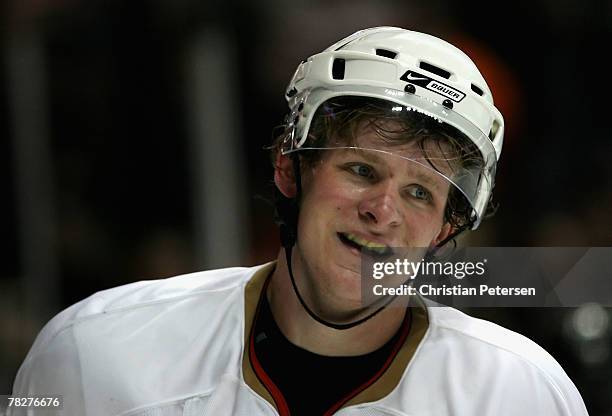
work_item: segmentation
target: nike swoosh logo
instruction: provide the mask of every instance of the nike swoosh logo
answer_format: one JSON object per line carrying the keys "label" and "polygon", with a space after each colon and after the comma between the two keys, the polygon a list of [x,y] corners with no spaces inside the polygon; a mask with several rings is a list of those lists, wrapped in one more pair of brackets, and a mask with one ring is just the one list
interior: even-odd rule
{"label": "nike swoosh logo", "polygon": [[422,81],[426,80],[428,81],[431,79],[427,77],[422,77],[414,76],[413,74],[409,74],[406,76],[406,80],[409,81]]}

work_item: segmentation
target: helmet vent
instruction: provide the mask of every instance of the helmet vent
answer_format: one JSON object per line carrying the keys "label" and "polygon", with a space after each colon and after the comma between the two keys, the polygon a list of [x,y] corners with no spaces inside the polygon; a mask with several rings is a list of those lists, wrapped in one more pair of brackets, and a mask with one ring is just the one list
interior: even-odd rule
{"label": "helmet vent", "polygon": [[395,59],[397,55],[397,53],[389,50],[383,49],[376,49],[376,55],[381,56],[392,59]]}
{"label": "helmet vent", "polygon": [[427,71],[435,74],[446,79],[450,78],[451,73],[437,66],[422,61],[419,63],[419,67]]}
{"label": "helmet vent", "polygon": [[344,79],[345,71],[345,60],[343,59],[337,58],[333,60],[332,71],[332,78],[337,80],[341,80]]}
{"label": "helmet vent", "polygon": [[471,84],[471,89],[476,93],[481,96],[485,95],[484,94],[483,90],[477,86],[473,84]]}

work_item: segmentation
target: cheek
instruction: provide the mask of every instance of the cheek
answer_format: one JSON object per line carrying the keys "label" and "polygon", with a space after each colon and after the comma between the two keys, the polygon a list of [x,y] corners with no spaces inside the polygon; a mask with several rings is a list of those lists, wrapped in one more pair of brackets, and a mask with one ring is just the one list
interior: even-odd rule
{"label": "cheek", "polygon": [[337,173],[327,171],[323,171],[308,183],[308,188],[304,190],[306,196],[305,201],[310,207],[314,207],[315,213],[323,215],[332,211],[337,212],[346,210],[357,206],[362,190],[358,189],[345,183],[338,177]]}
{"label": "cheek", "polygon": [[316,186],[307,190],[301,209],[299,228],[299,234],[306,239],[305,244],[310,243],[320,245],[322,239],[326,238],[330,232],[334,232],[345,227],[347,221],[356,217],[358,199],[350,192],[348,193],[340,187],[329,186],[329,182],[326,186]]}
{"label": "cheek", "polygon": [[407,209],[403,215],[403,221],[404,243],[406,247],[428,247],[438,235],[442,227],[442,222],[437,215],[433,215],[429,213],[414,209]]}
{"label": "cheek", "polygon": [[358,196],[353,193],[340,189],[332,189],[330,188],[320,195],[321,206],[321,210],[317,210],[317,213],[323,214],[323,209],[337,220],[348,219],[351,214],[357,211],[359,200]]}

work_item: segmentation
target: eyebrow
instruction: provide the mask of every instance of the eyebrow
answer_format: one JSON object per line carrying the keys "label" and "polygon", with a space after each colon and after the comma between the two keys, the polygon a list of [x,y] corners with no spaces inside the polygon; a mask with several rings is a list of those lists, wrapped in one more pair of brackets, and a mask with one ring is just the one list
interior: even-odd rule
{"label": "eyebrow", "polygon": [[[378,151],[375,149],[369,149],[372,151],[368,151],[365,149],[357,148],[345,149],[350,150],[358,154],[367,160],[373,163],[386,164],[383,158],[375,153]],[[409,172],[414,176],[421,181],[426,183],[435,188],[440,188],[440,184],[429,176],[425,175],[421,172]],[[445,174],[438,172],[432,167],[431,168],[418,163],[420,162],[412,161],[435,172],[435,175],[445,179],[449,181]],[[390,151],[389,154],[393,155]],[[401,157],[396,155],[394,156]]]}

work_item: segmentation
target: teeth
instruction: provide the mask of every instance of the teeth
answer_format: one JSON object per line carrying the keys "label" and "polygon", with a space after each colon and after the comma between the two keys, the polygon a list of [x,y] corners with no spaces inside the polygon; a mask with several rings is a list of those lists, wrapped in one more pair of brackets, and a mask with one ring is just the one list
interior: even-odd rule
{"label": "teeth", "polygon": [[380,254],[383,254],[387,249],[386,245],[370,241],[359,237],[353,234],[347,233],[346,232],[345,237],[351,241],[361,246]]}

